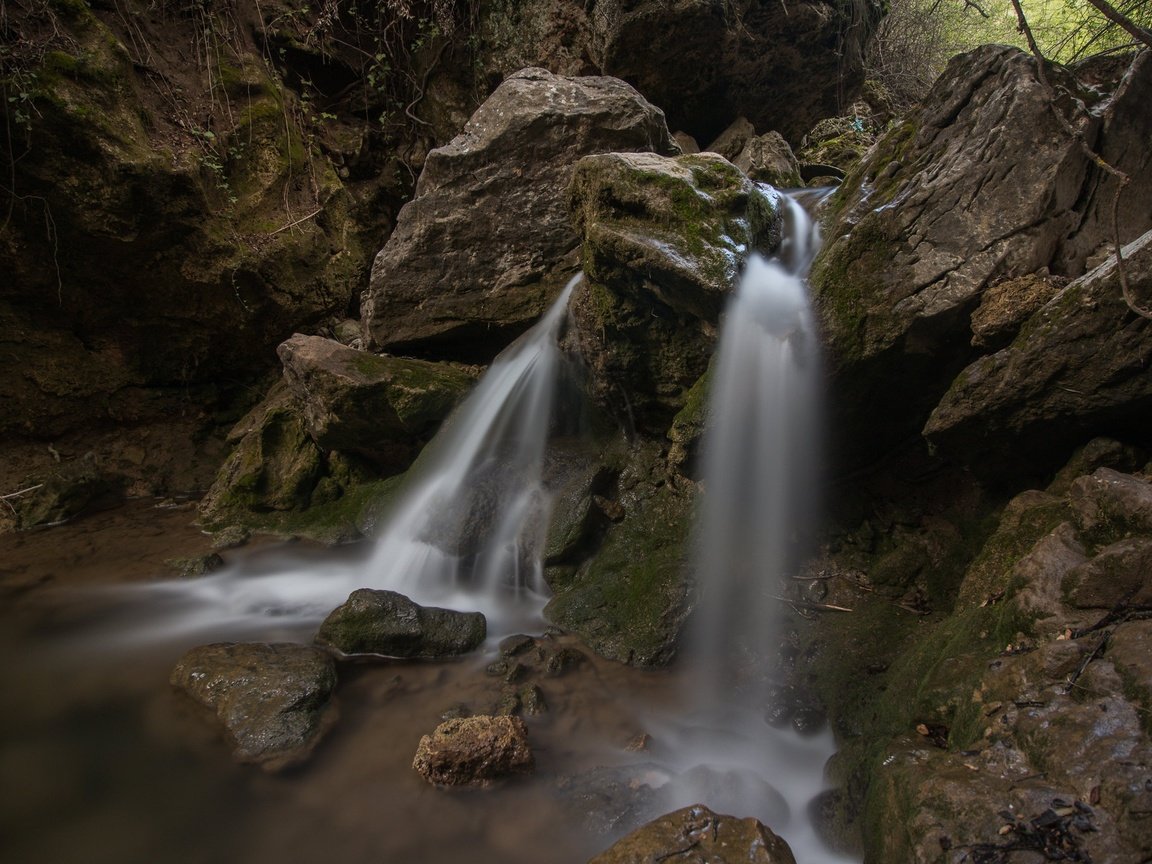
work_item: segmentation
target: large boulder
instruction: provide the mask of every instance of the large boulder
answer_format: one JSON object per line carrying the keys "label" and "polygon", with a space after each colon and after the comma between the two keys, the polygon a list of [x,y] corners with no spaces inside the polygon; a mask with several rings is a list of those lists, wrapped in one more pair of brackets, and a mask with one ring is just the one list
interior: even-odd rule
{"label": "large boulder", "polygon": [[[1131,211],[1132,202],[1152,196],[1147,148],[1120,148],[1119,143],[1147,128],[1152,118],[1138,91],[1147,90],[1152,64],[1145,55],[1107,104],[1108,94],[1093,90],[1093,105],[1067,99],[1055,103],[1038,76],[1035,58],[1011,47],[987,46],[954,58],[919,108],[887,133],[846,181],[833,204],[826,236],[831,238],[813,266],[811,280],[830,350],[838,427],[853,461],[875,457],[877,450],[916,433],[954,376],[973,358],[968,320],[990,284],[1044,270],[1061,277],[1079,277],[1111,229],[1102,204],[1111,204],[1116,185],[1093,162],[1067,124],[1082,130],[1089,144],[1115,157],[1116,164],[1134,178],[1121,203],[1131,217],[1122,223],[1122,240],[1129,241],[1152,228],[1152,213]],[[1076,88],[1058,69],[1048,68],[1047,78],[1066,88]],[[1107,123],[1094,110],[1107,106]]]}
{"label": "large boulder", "polygon": [[382,356],[356,350],[322,337],[297,334],[280,345],[277,351],[283,364],[284,379],[295,400],[311,437],[322,450],[352,453],[364,457],[383,470],[392,473],[406,469],[424,444],[433,436],[446,416],[475,382],[472,374],[447,364]]}
{"label": "large boulder", "polygon": [[322,651],[304,645],[255,643],[217,643],[194,648],[181,657],[171,675],[170,683],[215,713],[232,743],[234,757],[241,762],[258,764],[269,769],[277,769],[304,761],[335,718],[330,699],[337,680],[333,660]]}
{"label": "large boulder", "polygon": [[345,655],[370,654],[407,658],[441,658],[470,652],[482,644],[486,636],[486,620],[480,612],[469,613],[418,605],[402,594],[384,590],[360,589],[352,593],[346,602],[329,614],[322,623],[315,640],[317,645],[334,649]]}
{"label": "large boulder", "polygon": [[719,315],[746,256],[754,250],[769,252],[780,243],[781,221],[775,200],[718,154],[704,153],[667,158],[649,154],[607,154],[583,158],[577,165],[571,188],[572,219],[583,236],[583,266],[586,278],[569,305],[576,325],[570,337],[590,368],[594,396],[610,413],[646,432],[662,435],[684,403],[688,391],[705,370],[715,344]]}
{"label": "large boulder", "polygon": [[513,336],[527,329],[579,268],[579,239],[569,223],[565,195],[575,162],[583,155],[613,151],[678,152],[660,112],[623,81],[605,77],[565,78],[538,68],[527,68],[508,78],[475,113],[459,136],[429,154],[412,201],[401,210],[395,231],[377,257],[363,305],[365,332],[370,345],[398,353],[438,354],[456,359],[491,359]]}
{"label": "large boulder", "polygon": [[527,740],[527,727],[519,717],[481,715],[449,720],[439,725],[432,733],[421,738],[413,764],[414,769],[431,784],[452,786],[485,786],[500,778],[533,772],[536,762]]}
{"label": "large boulder", "polygon": [[769,828],[754,818],[739,818],[717,814],[702,805],[693,805],[658,818],[616,842],[613,846],[591,859],[588,864],[655,864],[672,859],[692,864],[795,864],[795,859],[787,843]]}
{"label": "large boulder", "polygon": [[[1146,419],[1152,409],[1152,377],[1146,373],[1152,358],[1152,321],[1134,314],[1125,303],[1116,262],[1113,257],[1061,290],[1028,319],[1008,348],[980,358],[963,370],[928,418],[923,434],[941,450],[980,467],[995,468],[1006,458],[1015,461],[1043,459],[1049,461],[1088,435],[1101,432],[1141,440],[1146,434]],[[1152,234],[1151,230],[1124,248],[1124,265],[1132,292],[1146,303],[1152,296]]]}

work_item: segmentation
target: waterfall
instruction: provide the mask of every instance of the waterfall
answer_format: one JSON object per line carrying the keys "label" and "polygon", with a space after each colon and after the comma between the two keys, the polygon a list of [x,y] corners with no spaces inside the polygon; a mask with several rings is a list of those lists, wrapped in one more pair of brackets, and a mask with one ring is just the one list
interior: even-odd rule
{"label": "waterfall", "polygon": [[500,354],[410,470],[405,490],[386,515],[370,561],[334,562],[329,557],[309,561],[297,552],[261,558],[253,565],[242,560],[213,575],[190,581],[174,581],[127,589],[127,593],[149,605],[136,626],[123,628],[119,639],[134,642],[219,634],[230,639],[307,637],[323,617],[358,588],[390,589],[406,594],[417,602],[485,612],[493,634],[541,624],[546,589],[542,576],[542,558],[552,499],[544,478],[545,451],[572,379],[557,339],[567,319],[567,303],[581,276],[576,276],[536,325]]}
{"label": "waterfall", "polygon": [[442,600],[444,594],[459,591],[501,600],[509,596],[541,595],[546,589],[542,574],[542,557],[552,500],[544,482],[545,449],[556,420],[555,403],[561,396],[565,360],[558,345],[558,332],[566,319],[568,298],[581,277],[576,276],[541,320],[496,359],[478,386],[438,434],[416,471],[421,477],[390,516],[385,532],[378,538],[369,572],[375,580],[420,600]]}
{"label": "waterfall", "polygon": [[[697,537],[694,570],[700,596],[686,650],[699,667],[696,691],[716,696],[737,687],[762,704],[764,696],[763,674],[779,638],[781,579],[798,552],[798,544],[811,522],[819,428],[816,420],[819,377],[818,343],[801,275],[777,262],[752,256],[729,306],[712,374],[709,419],[703,447],[704,492]],[[800,261],[807,256],[804,240],[793,243]]]}
{"label": "waterfall", "polygon": [[650,729],[672,755],[662,764],[668,773],[662,799],[667,808],[702,803],[721,813],[759,818],[788,841],[799,862],[818,864],[849,861],[823,846],[804,811],[825,787],[823,766],[835,749],[830,730],[806,735],[769,726],[765,717],[779,651],[786,574],[804,552],[803,540],[814,520],[820,428],[819,419],[820,357],[818,337],[803,278],[819,244],[819,232],[799,200],[780,194],[786,235],[776,260],[751,256],[727,308],[711,373],[709,410],[702,451],[702,499],[696,527],[692,570],[699,598],[683,645],[683,697],[676,713],[649,717]]}

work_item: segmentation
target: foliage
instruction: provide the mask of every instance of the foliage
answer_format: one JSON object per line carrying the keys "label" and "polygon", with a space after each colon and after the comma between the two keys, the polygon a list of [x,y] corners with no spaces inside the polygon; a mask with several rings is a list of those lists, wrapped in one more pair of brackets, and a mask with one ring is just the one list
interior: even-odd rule
{"label": "foliage", "polygon": [[[880,92],[891,100],[891,106],[898,114],[920,99],[952,56],[981,44],[995,43],[1015,45],[1027,49],[1027,42],[1017,27],[1017,19],[1010,0],[892,0],[891,9],[879,28],[866,54],[868,75]],[[1133,43],[1129,35],[1099,12],[1088,0],[1022,0],[1022,5],[1041,50],[1047,58],[1069,64],[1103,52],[1126,48]],[[1144,27],[1152,26],[1152,4],[1144,0],[1119,0],[1114,5],[1118,11]]]}

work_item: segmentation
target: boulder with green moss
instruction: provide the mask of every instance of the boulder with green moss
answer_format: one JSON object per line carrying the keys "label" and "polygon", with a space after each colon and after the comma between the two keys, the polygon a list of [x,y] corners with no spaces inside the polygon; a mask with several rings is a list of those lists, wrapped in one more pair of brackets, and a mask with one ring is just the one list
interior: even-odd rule
{"label": "boulder with green moss", "polygon": [[640,666],[667,664],[675,655],[679,634],[691,606],[691,590],[686,578],[688,538],[693,506],[693,487],[674,488],[663,475],[663,464],[648,447],[638,450],[618,480],[615,496],[623,517],[605,533],[599,546],[574,572],[557,568],[547,572],[554,595],[544,613],[555,624],[576,633],[601,656]]}
{"label": "boulder with green moss", "polygon": [[359,455],[390,474],[405,469],[476,380],[469,372],[447,364],[382,356],[358,351],[322,337],[297,334],[280,345],[278,352],[283,365],[285,382],[293,395],[313,441],[324,451],[338,451]]}
{"label": "boulder with green moss", "polygon": [[590,369],[592,391],[597,402],[620,420],[650,434],[664,435],[674,415],[683,407],[689,389],[705,371],[715,343],[719,316],[745,257],[754,250],[769,252],[780,243],[781,218],[775,201],[724,158],[710,152],[667,159],[653,154],[610,154],[586,157],[577,164],[570,194],[573,221],[583,238],[583,267],[586,277],[570,305],[575,324],[570,338]]}
{"label": "boulder with green moss", "polygon": [[369,654],[406,658],[439,658],[457,655],[473,651],[483,643],[486,635],[486,620],[480,612],[471,613],[418,605],[404,595],[392,591],[361,589],[352,593],[346,602],[330,613],[321,624],[315,640],[317,645],[336,650],[345,655]]}

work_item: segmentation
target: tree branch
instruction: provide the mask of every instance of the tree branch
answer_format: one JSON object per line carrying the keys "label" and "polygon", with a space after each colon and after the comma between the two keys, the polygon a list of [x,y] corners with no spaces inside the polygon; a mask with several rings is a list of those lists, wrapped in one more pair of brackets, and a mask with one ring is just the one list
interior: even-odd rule
{"label": "tree branch", "polygon": [[1088,2],[1110,21],[1123,29],[1139,41],[1152,48],[1152,33],[1136,24],[1104,0],[1088,0]]}

